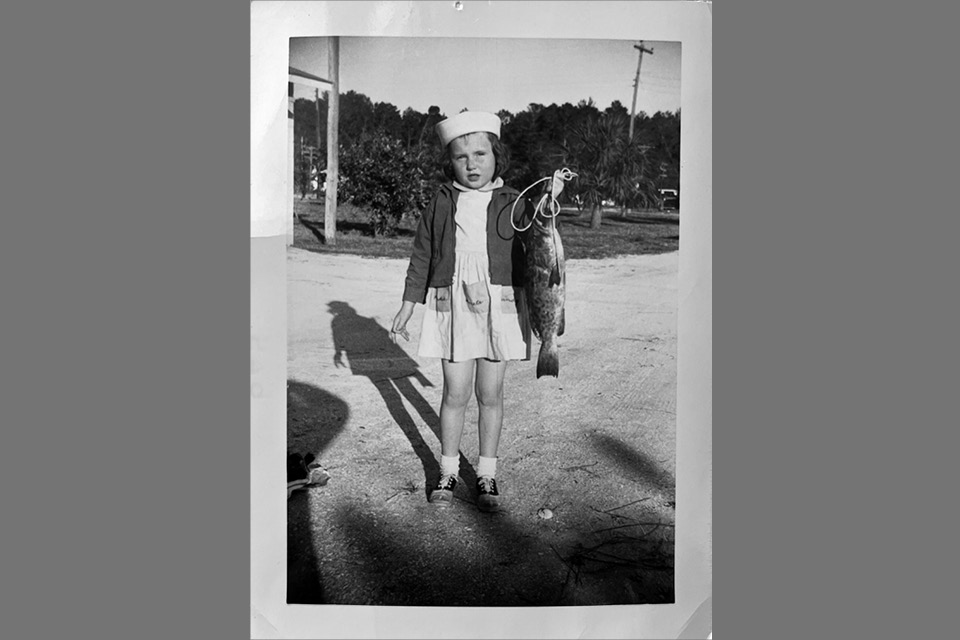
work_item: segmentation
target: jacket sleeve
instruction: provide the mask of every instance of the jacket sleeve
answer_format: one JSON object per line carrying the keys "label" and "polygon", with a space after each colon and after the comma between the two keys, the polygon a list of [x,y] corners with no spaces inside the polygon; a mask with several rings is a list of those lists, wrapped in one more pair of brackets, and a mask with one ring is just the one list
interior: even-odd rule
{"label": "jacket sleeve", "polygon": [[421,215],[414,240],[412,253],[407,271],[403,296],[403,300],[423,304],[426,300],[426,293],[428,282],[430,262],[432,255],[433,225],[436,206],[438,196],[436,194]]}

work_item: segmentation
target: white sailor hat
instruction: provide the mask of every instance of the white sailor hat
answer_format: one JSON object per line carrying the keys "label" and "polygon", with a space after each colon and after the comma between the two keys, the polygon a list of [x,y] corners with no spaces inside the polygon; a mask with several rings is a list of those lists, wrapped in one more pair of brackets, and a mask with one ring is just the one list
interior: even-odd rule
{"label": "white sailor hat", "polygon": [[476,132],[491,132],[499,138],[501,123],[499,116],[491,113],[476,111],[466,111],[441,121],[435,127],[444,148],[454,139],[465,134]]}

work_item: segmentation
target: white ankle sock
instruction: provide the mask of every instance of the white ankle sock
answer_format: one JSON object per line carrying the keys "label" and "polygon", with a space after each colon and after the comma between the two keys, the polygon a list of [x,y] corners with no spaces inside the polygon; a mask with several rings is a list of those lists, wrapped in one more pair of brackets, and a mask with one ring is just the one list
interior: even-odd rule
{"label": "white ankle sock", "polygon": [[495,478],[496,474],[497,461],[498,457],[489,457],[479,456],[479,462],[476,471],[477,477],[486,477]]}
{"label": "white ankle sock", "polygon": [[449,456],[441,455],[441,475],[459,475],[459,455]]}

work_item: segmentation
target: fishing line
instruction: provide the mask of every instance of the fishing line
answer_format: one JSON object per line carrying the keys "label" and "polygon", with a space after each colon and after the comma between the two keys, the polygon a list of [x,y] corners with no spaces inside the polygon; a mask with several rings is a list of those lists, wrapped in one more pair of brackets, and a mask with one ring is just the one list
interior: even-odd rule
{"label": "fishing line", "polygon": [[[520,232],[524,232],[530,228],[538,214],[545,218],[556,218],[560,211],[560,206],[556,198],[563,191],[564,182],[578,175],[565,167],[554,172],[552,176],[547,176],[536,181],[523,190],[514,202],[511,211],[510,219],[514,230]],[[519,228],[514,220],[515,207],[525,193],[538,184],[548,180],[553,180],[551,187],[540,199],[535,208],[530,224],[523,228]],[[551,210],[550,214],[543,212],[548,202]]]}

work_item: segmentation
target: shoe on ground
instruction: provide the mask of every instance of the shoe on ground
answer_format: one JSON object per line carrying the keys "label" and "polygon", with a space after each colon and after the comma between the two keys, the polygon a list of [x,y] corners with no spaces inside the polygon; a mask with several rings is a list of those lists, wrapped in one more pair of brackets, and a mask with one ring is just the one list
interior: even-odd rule
{"label": "shoe on ground", "polygon": [[431,494],[429,498],[429,502],[439,507],[448,507],[452,504],[454,491],[459,481],[457,475],[442,475],[437,486]]}
{"label": "shoe on ground", "polygon": [[478,496],[477,505],[479,510],[483,512],[494,512],[499,510],[500,506],[500,497],[495,478],[483,476],[477,480],[477,488]]}
{"label": "shoe on ground", "polygon": [[302,456],[298,453],[292,453],[288,455],[287,462],[288,491],[287,496],[289,498],[293,492],[304,487],[309,484],[309,474]]}

